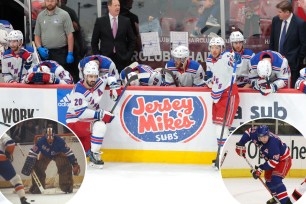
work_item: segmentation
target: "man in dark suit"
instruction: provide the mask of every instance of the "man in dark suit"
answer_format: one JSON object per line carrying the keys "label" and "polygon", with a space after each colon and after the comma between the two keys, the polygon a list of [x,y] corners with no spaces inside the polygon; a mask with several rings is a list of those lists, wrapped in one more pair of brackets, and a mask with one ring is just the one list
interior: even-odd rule
{"label": "man in dark suit", "polygon": [[284,0],[279,3],[275,6],[278,10],[278,15],[273,18],[272,23],[272,29],[270,39],[270,49],[279,52],[287,58],[288,60],[291,71],[291,87],[293,87],[296,81],[299,76],[300,65],[302,62],[306,54],[306,34],[305,29],[306,31],[306,25],[304,21],[292,13],[293,9],[291,4],[288,0]]}
{"label": "man in dark suit", "polygon": [[[108,0],[108,6],[109,14],[97,19],[94,28],[92,38],[91,47],[92,45],[93,54],[100,54],[111,58],[115,64],[119,72],[120,73],[125,67],[129,65],[133,52],[135,48],[135,36],[129,19],[125,17],[119,15],[120,9],[120,5],[119,0]],[[100,42],[100,49],[99,46],[99,40]]]}

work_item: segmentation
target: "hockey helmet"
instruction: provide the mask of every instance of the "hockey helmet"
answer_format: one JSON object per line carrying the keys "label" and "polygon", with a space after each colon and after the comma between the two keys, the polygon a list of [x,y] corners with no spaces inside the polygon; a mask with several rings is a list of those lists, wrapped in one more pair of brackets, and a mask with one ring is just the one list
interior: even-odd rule
{"label": "hockey helmet", "polygon": [[99,75],[99,68],[97,63],[93,61],[88,61],[90,62],[86,63],[83,71],[84,76],[87,75]]}
{"label": "hockey helmet", "polygon": [[241,32],[237,31],[235,31],[231,33],[230,36],[230,43],[237,42],[244,42],[245,38],[244,40],[244,37]]}
{"label": "hockey helmet", "polygon": [[258,137],[267,136],[269,135],[269,130],[268,126],[264,125],[260,125],[257,129],[257,133]]}
{"label": "hockey helmet", "polygon": [[[130,86],[139,86],[140,84],[139,79],[135,79],[137,80],[134,80],[130,82]],[[130,72],[129,74],[128,72],[127,78],[129,79],[133,76],[138,74],[135,72]]]}
{"label": "hockey helmet", "polygon": [[270,62],[267,60],[263,60],[259,61],[259,62],[257,66],[257,72],[259,77],[261,78],[265,78],[270,76],[272,72],[272,69],[271,62]]}
{"label": "hockey helmet", "polygon": [[20,41],[19,40],[23,42],[23,35],[21,31],[19,30],[15,30],[11,31],[8,35],[7,40],[9,41],[16,40]]}
{"label": "hockey helmet", "polygon": [[8,32],[5,30],[0,29],[0,42],[1,44],[5,44],[6,45],[8,41],[7,36],[8,38]]}
{"label": "hockey helmet", "polygon": [[181,45],[175,48],[175,49],[171,51],[171,55],[176,58],[182,59],[184,58],[188,58],[190,53],[189,54],[189,49],[185,46]]}
{"label": "hockey helmet", "polygon": [[210,51],[210,47],[214,45],[220,46],[221,47],[221,51],[225,50],[225,43],[223,39],[224,38],[218,37],[214,37],[210,40],[209,45],[209,49]]}
{"label": "hockey helmet", "polygon": [[39,72],[48,73],[50,73],[50,68],[48,66],[42,65],[39,67]]}

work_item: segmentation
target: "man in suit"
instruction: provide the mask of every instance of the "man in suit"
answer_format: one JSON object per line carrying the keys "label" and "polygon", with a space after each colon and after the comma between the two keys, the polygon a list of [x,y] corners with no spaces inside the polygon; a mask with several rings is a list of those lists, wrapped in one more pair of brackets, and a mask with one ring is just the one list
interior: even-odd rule
{"label": "man in suit", "polygon": [[[92,45],[93,54],[98,54],[110,57],[115,64],[117,69],[118,69],[119,73],[123,70],[123,68],[129,65],[131,57],[132,57],[136,42],[132,27],[129,19],[125,17],[119,15],[120,9],[120,5],[119,0],[108,0],[108,6],[109,14],[97,19],[94,28],[92,38],[91,47]],[[99,40],[100,42],[100,49],[99,46]]]}
{"label": "man in suit", "polygon": [[273,18],[272,23],[272,29],[270,39],[270,49],[278,52],[285,56],[288,60],[291,71],[291,86],[289,87],[294,87],[295,82],[299,76],[300,64],[305,56],[306,50],[306,37],[305,39],[306,34],[305,29],[306,25],[304,21],[292,13],[293,9],[291,4],[288,0],[284,0],[276,5],[278,11],[278,15]]}

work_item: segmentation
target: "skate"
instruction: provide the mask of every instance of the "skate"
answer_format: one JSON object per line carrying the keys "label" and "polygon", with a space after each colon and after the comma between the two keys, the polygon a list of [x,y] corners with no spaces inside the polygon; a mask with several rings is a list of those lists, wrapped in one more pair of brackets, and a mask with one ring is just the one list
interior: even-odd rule
{"label": "skate", "polygon": [[273,196],[271,199],[266,202],[266,204],[277,204],[278,203],[274,198]]}
{"label": "skate", "polygon": [[31,204],[26,201],[27,199],[24,197],[22,197],[20,198],[21,204]]}
{"label": "skate", "polygon": [[90,151],[89,160],[90,158],[89,166],[100,169],[102,169],[104,165],[104,161],[101,158],[101,154],[103,153],[99,152],[94,152]]}

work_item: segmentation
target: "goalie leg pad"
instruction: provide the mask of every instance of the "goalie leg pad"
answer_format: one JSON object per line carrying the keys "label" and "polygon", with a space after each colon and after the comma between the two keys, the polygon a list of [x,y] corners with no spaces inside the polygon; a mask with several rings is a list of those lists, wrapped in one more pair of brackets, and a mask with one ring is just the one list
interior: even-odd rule
{"label": "goalie leg pad", "polygon": [[[33,170],[34,170],[38,178],[41,183],[41,184],[45,189],[45,185],[46,173],[45,172],[51,160],[48,158],[42,155],[40,159],[38,160],[37,161],[35,165]],[[41,193],[38,186],[37,185],[33,177],[32,178],[32,186],[31,186],[29,191],[34,194],[39,194]]]}
{"label": "goalie leg pad", "polygon": [[34,167],[37,159],[33,157],[27,156],[27,158],[26,159],[23,167],[21,173],[27,176],[29,176],[31,174],[32,170]]}
{"label": "goalie leg pad", "polygon": [[54,160],[58,169],[59,177],[59,185],[61,190],[66,193],[72,193],[73,191],[73,185],[72,170],[72,166],[66,156],[58,155],[60,156],[56,156]]}

